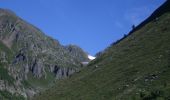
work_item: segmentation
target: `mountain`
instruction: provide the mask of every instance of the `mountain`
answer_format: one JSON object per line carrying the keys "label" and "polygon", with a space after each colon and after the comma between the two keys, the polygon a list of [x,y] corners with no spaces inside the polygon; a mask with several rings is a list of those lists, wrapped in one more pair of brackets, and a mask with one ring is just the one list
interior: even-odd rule
{"label": "mountain", "polygon": [[75,56],[75,60],[76,59],[80,62],[87,61],[87,62],[91,59],[88,58],[88,54],[84,52],[81,48],[75,45],[69,45],[65,46],[65,49],[68,50],[68,51],[74,58]]}
{"label": "mountain", "polygon": [[164,4],[155,11],[151,16],[138,26],[134,29],[126,36],[114,43],[104,51],[98,54],[97,58],[93,61],[86,67],[82,69],[79,73],[75,73],[71,78],[65,80],[61,80],[55,83],[56,85],[44,92],[35,96],[34,100],[95,100],[169,100],[170,98],[170,44],[170,1],[167,0]]}
{"label": "mountain", "polygon": [[9,99],[14,98],[12,100],[17,99],[15,100],[26,98],[32,96],[40,91],[44,90],[49,87],[58,79],[62,79],[68,77],[74,73],[79,71],[82,67],[81,62],[85,61],[89,61],[88,56],[80,47],[74,45],[65,46],[61,45],[58,41],[47,36],[39,29],[19,18],[16,14],[9,10],[4,9],[0,9],[0,100]]}

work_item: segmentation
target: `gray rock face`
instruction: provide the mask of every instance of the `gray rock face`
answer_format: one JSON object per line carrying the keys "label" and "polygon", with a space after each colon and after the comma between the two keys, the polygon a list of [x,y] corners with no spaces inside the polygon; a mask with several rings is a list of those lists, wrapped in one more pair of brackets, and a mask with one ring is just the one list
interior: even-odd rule
{"label": "gray rock face", "polygon": [[24,67],[24,79],[27,80],[28,76],[27,78],[27,74],[29,73],[29,67],[27,63]]}
{"label": "gray rock face", "polygon": [[26,92],[27,95],[29,100],[31,100],[31,96],[32,97],[37,93],[35,91],[31,89],[27,89]]}
{"label": "gray rock face", "polygon": [[35,60],[32,67],[32,72],[34,75],[35,76],[39,78],[43,76],[44,68],[43,64],[40,60],[36,61],[38,60]]}
{"label": "gray rock face", "polygon": [[4,52],[0,52],[0,62],[4,63],[8,61],[7,60],[6,53]]}
{"label": "gray rock face", "polygon": [[[22,90],[21,88],[25,86],[26,82],[24,85],[22,81],[25,81],[29,83],[28,79],[32,79],[32,75],[35,78],[40,79],[49,80],[46,78],[53,77],[56,79],[59,79],[68,77],[81,68],[81,62],[85,60],[85,61],[88,60],[87,55],[82,49],[76,46],[71,45],[69,46],[65,46],[61,45],[58,41],[47,36],[40,30],[24,21],[15,15],[15,14],[8,10],[0,9],[0,47],[4,47],[0,49],[0,65],[1,63],[5,64],[4,68],[7,68],[10,76],[14,78],[17,83],[21,84],[20,90]],[[53,75],[54,76],[49,76],[49,75]],[[27,94],[31,94],[33,93],[29,93]]]}
{"label": "gray rock face", "polygon": [[27,59],[23,51],[21,49],[20,52],[16,55],[14,59],[13,64],[15,64],[26,61]]}
{"label": "gray rock face", "polygon": [[73,74],[75,71],[76,73],[75,69],[69,68],[61,68],[57,66],[56,67],[55,65],[54,69],[53,73],[54,72],[57,79],[66,78]]}

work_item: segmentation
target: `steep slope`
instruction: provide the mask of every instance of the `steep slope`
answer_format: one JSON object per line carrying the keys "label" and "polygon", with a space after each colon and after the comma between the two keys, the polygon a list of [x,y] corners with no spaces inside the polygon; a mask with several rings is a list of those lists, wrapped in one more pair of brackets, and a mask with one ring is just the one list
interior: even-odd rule
{"label": "steep slope", "polygon": [[170,2],[167,0],[167,2],[154,12],[154,14],[150,16],[145,24],[141,25],[134,30],[126,37],[115,43],[108,48],[97,58],[79,73],[74,74],[70,79],[58,81],[55,86],[45,92],[40,94],[35,97],[35,100],[47,100],[45,99],[52,100],[169,100],[170,98],[170,44]]}
{"label": "steep slope", "polygon": [[12,12],[8,10],[2,9],[0,9],[0,71],[3,73],[0,73],[0,98],[2,95],[2,98],[6,98],[9,96],[3,95],[4,91],[9,92],[8,95],[10,95],[10,93],[15,94],[15,93],[27,97],[27,96],[31,96],[40,90],[43,90],[49,86],[57,79],[65,78],[68,77],[74,73],[79,71],[81,67],[81,62],[88,60],[89,60],[86,53],[80,48],[77,47],[74,51],[74,54],[67,49],[67,47],[61,45],[58,41],[51,38],[47,36],[42,32],[40,30],[24,21],[18,17]]}

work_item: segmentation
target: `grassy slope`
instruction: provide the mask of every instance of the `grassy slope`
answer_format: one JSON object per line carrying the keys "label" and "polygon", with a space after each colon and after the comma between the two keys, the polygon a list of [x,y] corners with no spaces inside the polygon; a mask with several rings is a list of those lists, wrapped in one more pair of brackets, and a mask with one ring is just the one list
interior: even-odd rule
{"label": "grassy slope", "polygon": [[[169,47],[170,41],[170,13],[166,13],[159,17],[157,21],[152,21],[148,23],[138,30],[133,33],[129,36],[115,45],[110,47],[103,55],[93,62],[86,68],[79,73],[77,73],[70,78],[66,80],[62,80],[56,83],[54,87],[48,90],[44,93],[40,94],[35,97],[35,100],[95,100],[119,100],[117,99],[126,100],[167,100],[170,96],[170,45]],[[96,68],[95,66],[99,66]]]}

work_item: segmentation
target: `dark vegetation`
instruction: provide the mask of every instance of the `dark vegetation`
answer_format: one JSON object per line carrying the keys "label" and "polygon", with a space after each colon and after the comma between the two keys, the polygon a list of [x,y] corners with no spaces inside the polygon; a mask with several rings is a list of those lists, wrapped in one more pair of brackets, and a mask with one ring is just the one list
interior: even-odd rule
{"label": "dark vegetation", "polygon": [[4,68],[2,64],[0,64],[0,80],[4,80],[8,82],[8,84],[14,84],[14,78],[12,77],[8,74],[8,70]]}
{"label": "dark vegetation", "polygon": [[12,94],[7,91],[0,91],[0,100],[24,100],[26,99],[22,96],[16,94]]}

